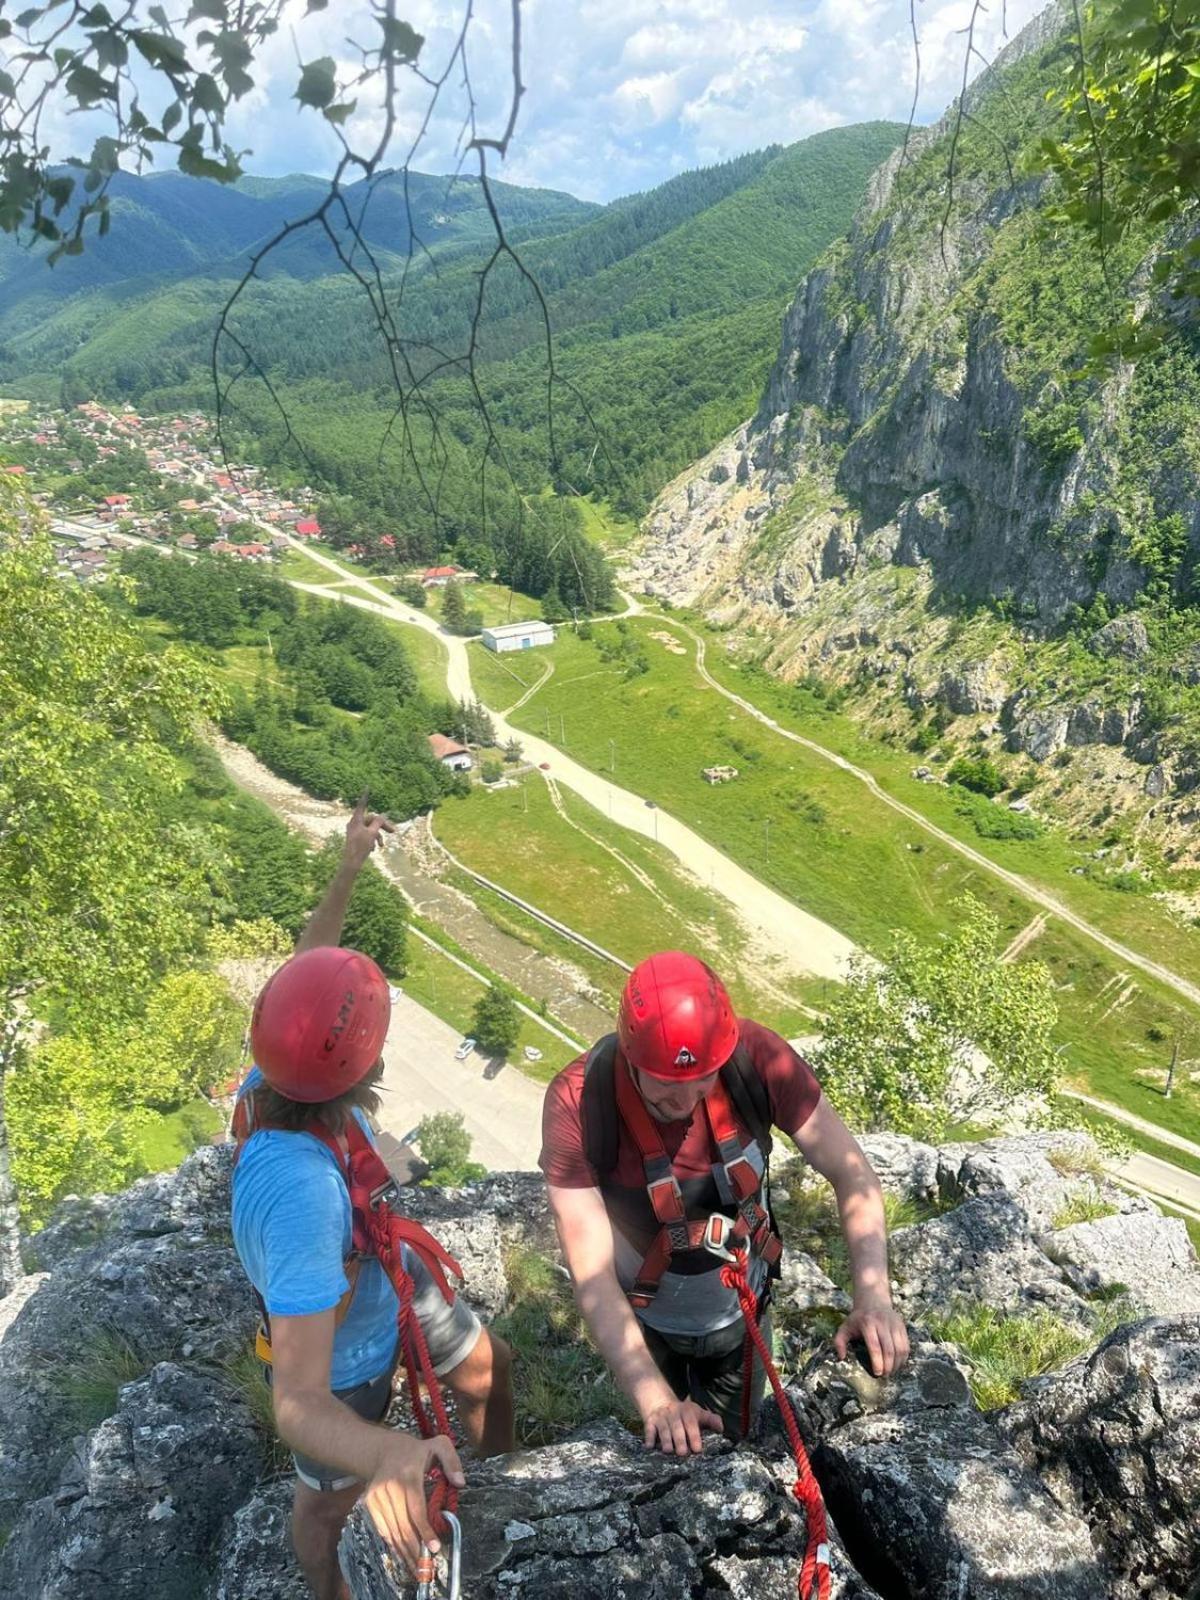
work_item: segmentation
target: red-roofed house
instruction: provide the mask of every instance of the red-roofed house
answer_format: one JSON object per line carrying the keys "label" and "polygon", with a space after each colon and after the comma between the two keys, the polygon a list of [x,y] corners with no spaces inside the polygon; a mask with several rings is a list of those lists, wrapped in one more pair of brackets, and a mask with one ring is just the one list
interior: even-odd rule
{"label": "red-roofed house", "polygon": [[115,508],[129,504],[131,497],[125,494],[115,494],[104,497],[104,504],[111,508]]}
{"label": "red-roofed house", "polygon": [[472,767],[472,759],[469,752],[464,745],[439,733],[434,733],[427,736],[434,757],[442,764],[456,771],[466,771]]}
{"label": "red-roofed house", "polygon": [[296,523],[294,530],[298,536],[312,538],[320,537],[321,531],[319,522],[314,519],[305,519]]}
{"label": "red-roofed house", "polygon": [[233,488],[233,481],[231,476],[225,473],[218,472],[212,474],[212,480],[215,486],[224,490],[228,490]]}
{"label": "red-roofed house", "polygon": [[25,466],[17,464],[13,464],[4,466],[4,473],[15,476],[25,476],[27,470]]}
{"label": "red-roofed house", "polygon": [[244,558],[259,558],[268,555],[268,548],[265,544],[257,542],[233,545],[233,553]]}
{"label": "red-roofed house", "polygon": [[383,548],[394,550],[396,543],[395,536],[390,534],[386,534],[380,537],[380,543]]}
{"label": "red-roofed house", "polygon": [[421,582],[424,587],[442,586],[458,576],[461,570],[456,565],[429,567],[422,575]]}

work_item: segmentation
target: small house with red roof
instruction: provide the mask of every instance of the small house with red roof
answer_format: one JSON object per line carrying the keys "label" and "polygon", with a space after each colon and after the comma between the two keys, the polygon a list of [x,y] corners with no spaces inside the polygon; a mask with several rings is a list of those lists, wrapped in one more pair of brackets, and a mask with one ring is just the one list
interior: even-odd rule
{"label": "small house with red roof", "polygon": [[319,538],[321,533],[319,522],[314,519],[306,519],[296,522],[294,530],[298,536],[309,538]]}
{"label": "small house with red roof", "polygon": [[17,464],[11,464],[5,466],[3,470],[6,474],[17,477],[25,476],[27,471],[25,466]]}
{"label": "small house with red roof", "polygon": [[396,543],[395,536],[390,534],[383,534],[380,539],[380,543],[382,547],[394,551]]}
{"label": "small house with red roof", "polygon": [[464,745],[439,733],[432,733],[427,737],[431,750],[436,760],[455,771],[468,771],[472,766],[472,757]]}
{"label": "small house with red roof", "polygon": [[421,580],[423,587],[439,587],[443,586],[460,575],[461,569],[454,565],[447,565],[427,568],[422,575]]}
{"label": "small house with red roof", "polygon": [[115,509],[126,505],[130,503],[131,497],[126,494],[115,494],[104,497],[104,504],[111,509]]}

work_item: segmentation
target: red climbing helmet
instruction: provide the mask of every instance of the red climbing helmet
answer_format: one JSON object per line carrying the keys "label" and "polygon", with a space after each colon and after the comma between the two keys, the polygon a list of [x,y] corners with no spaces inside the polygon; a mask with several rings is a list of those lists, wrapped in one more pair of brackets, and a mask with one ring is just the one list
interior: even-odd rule
{"label": "red climbing helmet", "polygon": [[355,1085],[379,1060],[390,1020],[390,992],[386,978],[373,960],[358,951],[327,945],[294,956],[274,973],[257,997],[251,1021],[250,1039],[253,1058],[268,1084],[285,1097],[305,1104],[331,1100]]}
{"label": "red climbing helmet", "polygon": [[680,951],[656,953],[639,964],[630,974],[621,999],[618,1018],[618,1035],[622,1052],[633,1067],[656,1079],[678,1082],[702,1078],[718,1070],[730,1058],[738,1042],[738,1025],[727,991],[712,969],[695,957]]}

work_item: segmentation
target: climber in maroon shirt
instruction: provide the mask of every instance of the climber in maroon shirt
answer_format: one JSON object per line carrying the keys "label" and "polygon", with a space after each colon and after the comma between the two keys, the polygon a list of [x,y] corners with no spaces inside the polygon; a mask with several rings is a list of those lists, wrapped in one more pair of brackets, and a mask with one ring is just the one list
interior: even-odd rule
{"label": "climber in maroon shirt", "polygon": [[[861,1339],[877,1376],[895,1372],[909,1356],[907,1328],[891,1304],[882,1190],[862,1150],[824,1098],[809,1066],[782,1037],[752,1020],[736,1018],[721,980],[697,957],[668,951],[648,958],[632,972],[622,997],[617,1030],[558,1074],[545,1095],[540,1164],[580,1310],[602,1355],[643,1419],[646,1446],[684,1455],[699,1450],[706,1427],[737,1438],[741,1421],[743,1324],[736,1292],[720,1282],[721,1259],[704,1245],[705,1228],[720,1213],[746,1248],[748,1273],[769,1345],[768,1291],[782,1248],[770,1216],[766,1167],[772,1126],[789,1133],[809,1165],[833,1185],[853,1276],[853,1306],[835,1335],[834,1349],[843,1358],[852,1340]],[[755,1409],[763,1394],[764,1374],[756,1365],[752,1401]]]}

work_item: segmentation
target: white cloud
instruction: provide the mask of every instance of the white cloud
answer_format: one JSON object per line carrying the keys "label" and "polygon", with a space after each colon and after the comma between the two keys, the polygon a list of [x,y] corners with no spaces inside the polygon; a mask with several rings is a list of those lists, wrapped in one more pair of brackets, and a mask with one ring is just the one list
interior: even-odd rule
{"label": "white cloud", "polygon": [[[585,198],[606,199],[654,184],[681,168],[723,159],[773,142],[789,142],[825,127],[871,119],[907,120],[913,95],[914,67],[908,0],[523,0],[525,99],[504,176],[513,181],[565,188]],[[306,0],[290,0],[282,27],[263,47],[255,68],[256,88],[229,116],[229,143],[254,151],[246,165],[255,172],[329,171],[340,151],[336,136],[318,115],[295,104],[296,62],[330,54],[348,70],[355,57],[346,39],[370,45],[377,26],[363,0],[337,0],[324,11],[307,15]],[[917,0],[922,85],[917,120],[934,120],[959,90],[972,0]],[[482,132],[497,135],[505,124],[509,100],[509,0],[476,0],[469,58]],[[420,65],[430,75],[440,74],[457,37],[466,0],[407,0],[401,12],[427,38]],[[427,171],[452,169],[466,102],[456,67],[416,164]],[[986,57],[1000,48],[1005,13],[1010,37],[1041,8],[1040,0],[996,0],[982,19],[976,43]],[[392,160],[402,160],[425,106],[426,86],[406,74]],[[49,130],[57,152],[77,151],[95,135],[90,119],[58,117]],[[352,126],[355,146],[364,148],[381,124],[379,106],[363,96]]]}

